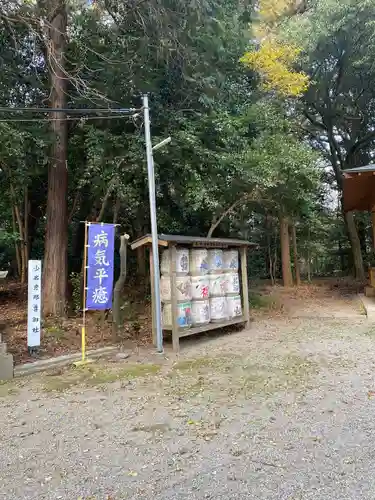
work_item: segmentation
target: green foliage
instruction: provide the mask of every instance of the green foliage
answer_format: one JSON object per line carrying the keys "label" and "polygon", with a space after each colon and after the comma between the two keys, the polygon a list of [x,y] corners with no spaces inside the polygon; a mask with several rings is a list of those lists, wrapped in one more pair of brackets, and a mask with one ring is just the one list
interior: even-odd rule
{"label": "green foliage", "polygon": [[[172,145],[155,152],[156,189],[159,232],[204,235],[229,207],[239,202],[217,225],[214,235],[236,236],[256,240],[261,248],[254,256],[252,274],[268,275],[267,254],[270,245],[277,252],[277,218],[282,212],[300,221],[299,234],[303,251],[307,224],[318,228],[325,205],[325,191],[319,159],[298,127],[300,115],[291,105],[263,95],[253,74],[238,61],[248,48],[248,32],[252,6],[246,2],[234,0],[216,1],[155,0],[137,3],[130,8],[130,2],[97,1],[94,8],[82,6],[81,2],[69,2],[69,35],[66,70],[68,80],[67,99],[70,107],[141,107],[141,93],[150,92],[153,143],[172,135]],[[82,220],[117,221],[132,240],[150,230],[142,112],[131,118],[99,115],[92,119],[71,120],[68,124],[68,160],[69,258],[74,308],[80,308],[80,275],[83,240]],[[0,181],[4,191],[0,206],[0,222],[9,234],[13,233],[12,210],[17,205],[25,225],[25,192],[28,196],[27,217],[31,257],[42,256],[46,222],[47,174],[53,137],[43,115],[31,113],[0,113],[0,119],[29,119],[38,121],[8,122],[0,121]],[[45,106],[49,98],[48,71],[43,40],[35,27],[45,23],[45,13],[32,1],[20,7],[16,5],[10,26],[7,7],[0,7],[0,51],[3,75],[0,90],[0,106]],[[14,254],[14,240],[7,239],[7,248]],[[29,22],[17,22],[21,15]],[[273,223],[265,228],[268,218]]]}
{"label": "green foliage", "polygon": [[74,312],[78,312],[82,307],[82,295],[81,291],[82,283],[82,274],[73,272],[70,275],[70,281],[72,289],[71,300],[71,304],[74,311]]}

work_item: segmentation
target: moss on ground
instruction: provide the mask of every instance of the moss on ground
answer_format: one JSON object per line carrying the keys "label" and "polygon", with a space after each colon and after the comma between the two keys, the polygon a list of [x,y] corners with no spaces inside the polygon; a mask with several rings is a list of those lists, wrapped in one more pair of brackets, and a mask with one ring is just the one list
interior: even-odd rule
{"label": "moss on ground", "polygon": [[222,396],[226,398],[242,396],[246,399],[264,395],[270,395],[280,391],[293,390],[305,385],[311,377],[319,371],[319,364],[313,361],[298,355],[290,354],[284,357],[280,356],[273,359],[271,364],[257,363],[255,357],[205,357],[181,361],[175,364],[169,375],[169,387],[165,389],[167,393],[180,397],[187,397],[191,398],[205,396],[209,398]]}
{"label": "moss on ground", "polygon": [[274,296],[270,295],[263,295],[259,293],[254,292],[250,292],[249,295],[249,302],[250,308],[255,309],[276,309],[280,307],[277,300]]}
{"label": "moss on ground", "polygon": [[3,381],[5,380],[0,380],[0,398],[6,397],[8,396],[17,394],[19,392],[19,388],[17,386],[15,381],[13,380]]}
{"label": "moss on ground", "polygon": [[93,364],[87,366],[76,368],[72,368],[63,373],[56,376],[50,376],[45,382],[43,386],[45,391],[53,391],[62,392],[78,385],[89,386],[95,386],[113,383],[118,380],[128,380],[140,377],[144,377],[156,374],[160,371],[161,366],[153,364],[130,364],[121,368],[108,365],[97,365]]}

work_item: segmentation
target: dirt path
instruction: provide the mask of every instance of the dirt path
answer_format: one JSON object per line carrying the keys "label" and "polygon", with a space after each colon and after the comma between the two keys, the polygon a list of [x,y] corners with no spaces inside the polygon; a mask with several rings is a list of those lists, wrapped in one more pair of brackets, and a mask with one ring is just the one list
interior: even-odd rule
{"label": "dirt path", "polygon": [[330,286],[325,283],[310,285],[303,285],[297,288],[288,289],[281,287],[269,287],[265,290],[269,297],[276,301],[278,305],[282,308],[283,312],[291,318],[313,318],[318,317],[322,318],[341,319],[347,318],[353,319],[365,314],[365,312],[358,295],[353,289],[353,285],[345,287],[333,281]]}
{"label": "dirt path", "polygon": [[353,319],[304,318],[300,319],[260,320],[249,331],[187,343],[179,359],[154,357],[144,364],[135,364],[132,359],[119,363],[91,365],[89,370],[73,371],[41,377],[1,386],[0,440],[1,444],[0,477],[0,499],[103,499],[172,500],[193,499],[371,500],[375,499],[375,477],[373,473],[375,427],[374,423],[375,401],[375,329],[359,314]]}

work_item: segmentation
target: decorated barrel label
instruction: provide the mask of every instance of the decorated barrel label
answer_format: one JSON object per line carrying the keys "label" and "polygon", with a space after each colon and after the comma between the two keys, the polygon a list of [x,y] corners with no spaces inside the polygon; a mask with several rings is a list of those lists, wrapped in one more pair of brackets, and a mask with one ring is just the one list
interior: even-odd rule
{"label": "decorated barrel label", "polygon": [[191,279],[191,290],[192,298],[193,300],[208,299],[209,297],[209,286],[210,282],[208,276],[192,276]]}
{"label": "decorated barrel label", "polygon": [[209,300],[192,300],[192,325],[199,325],[208,324],[210,321],[210,307]]}
{"label": "decorated barrel label", "polygon": [[[189,250],[185,248],[176,248],[176,271],[177,275],[185,275],[189,274]],[[160,268],[163,275],[170,275],[171,249],[165,249],[162,254],[161,263]]]}
{"label": "decorated barrel label", "polygon": [[230,271],[234,272],[238,271],[239,266],[238,251],[236,250],[225,250],[223,253],[223,267],[225,271]]}
{"label": "decorated barrel label", "polygon": [[[177,301],[187,301],[191,300],[191,280],[190,276],[176,276],[176,295]],[[171,301],[171,280],[170,276],[166,276],[162,275],[160,281],[160,294],[162,302],[167,302]]]}
{"label": "decorated barrel label", "polygon": [[226,294],[232,294],[238,295],[240,292],[240,286],[239,277],[238,273],[234,272],[230,273],[226,273],[224,274],[225,278],[226,288]]}
{"label": "decorated barrel label", "polygon": [[189,265],[190,263],[190,272],[192,276],[206,275],[209,271],[208,267],[208,253],[207,249],[191,249],[190,252]]}
{"label": "decorated barrel label", "polygon": [[209,275],[209,285],[210,297],[215,297],[224,296],[226,292],[226,282],[225,275],[223,274],[213,274]]}
{"label": "decorated barrel label", "polygon": [[214,322],[218,322],[226,320],[228,316],[227,307],[226,297],[214,297],[210,298],[210,309],[211,321]]}
{"label": "decorated barrel label", "polygon": [[[183,302],[177,304],[177,308],[176,312],[177,316],[177,323],[178,327],[182,328],[186,328],[190,327],[192,323],[191,306],[191,301]],[[172,307],[171,303],[166,303],[163,307],[162,316],[162,320],[164,328],[171,328],[172,324]]]}
{"label": "decorated barrel label", "polygon": [[227,305],[228,315],[230,319],[242,316],[242,309],[241,298],[238,294],[237,296],[228,296],[227,299]]}
{"label": "decorated barrel label", "polygon": [[209,273],[212,274],[219,273],[223,271],[223,250],[219,249],[211,249],[209,250],[208,251],[208,265]]}

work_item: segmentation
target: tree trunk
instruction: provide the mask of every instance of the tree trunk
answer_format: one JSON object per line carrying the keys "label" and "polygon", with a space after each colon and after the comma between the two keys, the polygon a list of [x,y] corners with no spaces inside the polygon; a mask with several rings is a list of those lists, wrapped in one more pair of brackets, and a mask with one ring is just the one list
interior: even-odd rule
{"label": "tree trunk", "polygon": [[280,216],[280,233],[281,255],[283,285],[286,287],[290,287],[293,285],[293,281],[291,269],[290,254],[289,227],[288,220],[284,216]]}
{"label": "tree trunk", "polygon": [[[54,136],[54,142],[48,174],[48,186],[46,220],[46,232],[43,281],[43,308],[46,315],[64,316],[67,288],[67,260],[68,226],[67,199],[68,176],[67,167],[67,129],[66,114],[62,112],[51,112],[50,116],[52,120],[51,125]],[[66,0],[49,0],[48,5],[49,20],[50,26],[48,30],[48,52],[51,92],[50,107],[56,109],[66,108],[66,97],[67,77],[65,71],[65,56],[67,23]]]}
{"label": "tree trunk", "polygon": [[274,284],[276,284],[277,277],[278,263],[278,234],[276,225],[275,224],[274,233],[274,254],[272,267],[273,267]]}
{"label": "tree trunk", "polygon": [[24,256],[25,262],[25,274],[27,273],[28,263],[30,253],[29,246],[29,205],[28,188],[26,185],[25,189],[24,200],[24,239],[25,241],[23,251],[24,249],[25,258]]}
{"label": "tree trunk", "polygon": [[125,234],[120,237],[120,247],[119,251],[120,257],[120,274],[118,279],[116,282],[113,293],[113,330],[112,328],[113,340],[116,341],[118,334],[118,329],[121,321],[120,314],[120,304],[121,292],[124,286],[126,280],[127,270],[127,243],[129,238],[129,234]]}
{"label": "tree trunk", "polygon": [[145,247],[141,246],[143,247],[139,247],[136,249],[137,265],[137,275],[140,277],[144,278],[146,275],[146,266],[145,257],[146,259],[145,252]]}
{"label": "tree trunk", "polygon": [[27,264],[25,260],[25,247],[24,228],[21,213],[18,206],[15,203],[14,208],[15,217],[18,225],[18,229],[20,237],[20,256],[21,268],[20,279],[22,285],[26,282],[26,268]]}
{"label": "tree trunk", "polygon": [[[21,264],[20,246],[20,242],[16,240],[15,243],[15,248],[17,267],[17,273],[19,278],[21,278],[22,267]],[[12,223],[13,233],[17,233],[16,222],[15,209],[13,205],[12,208]]]}
{"label": "tree trunk", "polygon": [[292,232],[293,256],[294,258],[295,282],[297,284],[295,285],[300,286],[301,282],[300,273],[300,265],[298,257],[297,243],[296,228],[295,223],[293,223],[291,228]]}
{"label": "tree trunk", "polygon": [[358,280],[365,280],[365,275],[364,271],[362,254],[360,241],[355,223],[353,212],[346,212],[344,215],[347,230],[351,246],[355,276]]}
{"label": "tree trunk", "polygon": [[96,219],[96,222],[101,222],[104,217],[106,208],[107,208],[108,202],[111,196],[113,188],[114,182],[115,184],[115,180],[113,177],[109,183],[105,194],[103,198],[100,210],[98,215]]}
{"label": "tree trunk", "polygon": [[113,210],[113,224],[117,224],[119,214],[121,207],[121,199],[118,197],[117,196]]}
{"label": "tree trunk", "polygon": [[217,227],[218,227],[225,217],[232,213],[240,204],[245,202],[249,195],[247,192],[245,195],[243,195],[231,205],[224,211],[222,212],[220,216],[214,216],[212,220],[210,228],[207,234],[207,238],[211,238],[213,233]]}
{"label": "tree trunk", "polygon": [[266,214],[265,223],[266,236],[267,244],[266,267],[266,270],[268,267],[271,283],[273,287],[275,284],[275,277],[273,271],[272,245],[272,219],[268,216]]}

